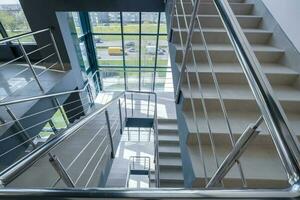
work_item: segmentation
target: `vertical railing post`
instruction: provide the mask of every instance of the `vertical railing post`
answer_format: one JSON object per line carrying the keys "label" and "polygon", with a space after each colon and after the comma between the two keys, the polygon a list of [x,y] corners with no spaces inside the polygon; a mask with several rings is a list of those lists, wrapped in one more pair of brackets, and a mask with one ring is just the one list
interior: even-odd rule
{"label": "vertical railing post", "polygon": [[94,103],[94,99],[91,91],[91,87],[89,83],[87,86],[87,89],[88,95],[92,106]]}
{"label": "vertical railing post", "polygon": [[111,158],[115,158],[114,150],[113,139],[111,129],[110,123],[109,116],[107,109],[105,111],[106,122],[108,131],[109,138],[111,149]]}
{"label": "vertical railing post", "polygon": [[63,71],[65,70],[61,57],[61,56],[58,49],[56,42],[51,29],[49,31],[50,37],[54,47],[56,53],[60,64]]}
{"label": "vertical railing post", "polygon": [[132,105],[131,110],[132,116],[133,118],[134,112],[134,107],[133,109],[134,105],[133,98],[133,93],[131,93],[131,107]]}
{"label": "vertical railing post", "polygon": [[290,126],[286,115],[281,104],[275,96],[271,85],[263,71],[261,70],[261,66],[252,48],[243,32],[241,27],[232,10],[228,2],[223,0],[214,0],[217,10],[226,30],[228,36],[243,70],[245,76],[249,84],[258,106],[265,121],[265,123],[271,135],[278,154],[286,172],[290,184],[292,185],[300,181],[300,145],[298,140]]}
{"label": "vertical railing post", "polygon": [[59,175],[60,177],[67,186],[70,187],[74,188],[75,186],[75,185],[72,180],[71,178],[64,167],[63,166],[60,161],[56,156],[51,154],[52,153],[48,153],[49,157],[49,161],[55,170]]}
{"label": "vertical railing post", "polygon": [[126,93],[125,91],[124,96],[125,110],[125,120],[126,120],[128,116],[127,115],[127,102],[126,97],[127,99]]}
{"label": "vertical railing post", "polygon": [[[181,85],[183,78],[184,73],[185,75],[186,68],[186,64],[189,51],[191,47],[191,43],[195,25],[197,15],[199,6],[200,6],[200,0],[196,0],[195,6],[194,6],[190,22],[187,39],[185,48],[183,51],[183,61],[182,61],[180,74],[177,85],[176,89],[175,98],[175,102],[178,103],[179,101],[180,94],[181,90]],[[184,17],[186,17],[185,15]]]}
{"label": "vertical railing post", "polygon": [[122,116],[121,101],[119,98],[118,103],[119,111],[120,125],[120,134],[122,134],[123,130],[123,125]]}
{"label": "vertical railing post", "polygon": [[12,111],[8,106],[5,106],[7,112],[16,123],[19,128],[22,132],[24,134],[20,134],[23,135],[24,138],[22,138],[26,141],[29,140],[29,142],[32,146],[34,149],[36,146],[33,142],[28,134],[25,130],[23,126]]}
{"label": "vertical railing post", "polygon": [[98,92],[102,91],[101,90],[100,81],[99,83],[100,77],[98,75],[99,71],[97,71],[95,75],[97,87],[98,88]]}
{"label": "vertical railing post", "polygon": [[29,67],[33,74],[34,78],[36,81],[38,85],[42,92],[45,92],[40,82],[36,73],[30,60],[28,56],[24,47],[20,41],[21,40],[17,40],[20,47],[22,53],[26,61],[29,66]]}

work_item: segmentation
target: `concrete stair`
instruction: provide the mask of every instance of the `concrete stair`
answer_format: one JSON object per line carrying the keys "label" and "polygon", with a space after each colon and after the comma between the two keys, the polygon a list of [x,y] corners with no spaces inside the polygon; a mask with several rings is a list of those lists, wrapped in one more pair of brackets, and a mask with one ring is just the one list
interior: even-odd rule
{"label": "concrete stair", "polygon": [[[206,165],[208,180],[217,169],[212,152],[208,126],[203,110],[203,98],[208,114],[208,119],[216,146],[219,163],[221,163],[232,147],[229,137],[229,131],[221,108],[212,73],[215,73],[229,118],[233,136],[237,140],[249,124],[254,123],[260,115],[258,107],[225,29],[212,0],[202,0],[198,14],[209,53],[213,63],[213,70],[209,66],[198,23],[196,23],[192,41],[193,54],[189,53],[187,61],[187,67],[181,87],[183,99],[182,113],[189,133],[187,137],[188,150],[195,178],[193,183],[193,187],[205,187],[204,168]],[[299,73],[297,67],[300,63],[288,60],[292,57],[287,55],[287,50],[293,48],[289,46],[278,46],[274,41],[278,40],[272,29],[267,29],[265,23],[275,23],[274,19],[257,11],[261,9],[255,0],[230,0],[229,2],[236,17],[242,29],[261,65],[261,69],[265,74],[273,88],[275,94],[287,115],[290,125],[296,135],[300,138],[300,128],[299,124],[300,114],[300,106]],[[267,128],[264,124],[259,127],[260,133],[242,157],[241,160],[248,186],[265,188],[274,187],[287,187],[287,179]],[[185,0],[183,4],[177,3],[178,11],[175,15],[172,22],[173,34],[171,42],[176,51],[174,68],[181,72],[181,66],[191,15],[193,8],[191,1]],[[224,179],[224,187],[241,187],[241,180],[238,168],[235,165]],[[199,150],[199,141],[203,147],[205,166],[202,162]],[[192,102],[195,107],[196,120],[194,116],[192,110]],[[188,85],[187,74],[191,83]],[[259,166],[259,170],[252,169]],[[186,25],[185,16],[187,20]]]}
{"label": "concrete stair", "polygon": [[179,142],[179,137],[177,131],[178,131],[176,119],[158,119],[158,136],[159,150],[158,148],[159,156],[159,163],[160,183],[160,187],[184,187],[184,180],[182,172],[182,167],[181,154]]}

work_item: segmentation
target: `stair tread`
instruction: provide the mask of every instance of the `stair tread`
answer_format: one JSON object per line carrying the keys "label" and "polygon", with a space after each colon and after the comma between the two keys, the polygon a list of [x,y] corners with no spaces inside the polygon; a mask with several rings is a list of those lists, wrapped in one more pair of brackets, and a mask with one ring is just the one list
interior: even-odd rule
{"label": "stair tread", "polygon": [[[219,85],[222,96],[223,99],[234,100],[255,100],[253,94],[248,85],[244,85],[240,84],[241,85],[233,84],[223,84],[223,83]],[[293,101],[300,102],[300,91],[297,89],[291,86],[279,85],[275,85],[277,86],[273,86],[273,88],[275,95],[279,100],[280,101]],[[203,90],[202,93],[205,99],[218,99],[218,95],[216,91],[215,86],[212,84],[201,84]],[[193,99],[197,99],[201,98],[201,92],[198,87],[197,83],[192,83],[191,86],[191,90],[193,94]],[[182,84],[181,88],[182,90],[183,96],[186,98],[190,98],[190,90],[187,84]]]}
{"label": "stair tread", "polygon": [[[284,50],[279,48],[268,45],[264,45],[254,44],[256,45],[252,45],[253,51],[258,52],[269,52],[282,53],[286,52]],[[228,45],[224,44],[208,44],[208,50],[213,51],[234,51],[233,47],[229,44]],[[204,51],[205,49],[204,45],[194,44],[193,45],[193,50],[196,51]],[[175,44],[177,50],[183,50],[182,46],[181,45],[177,45]]]}
{"label": "stair tread", "polygon": [[[266,34],[273,34],[273,32],[268,30],[263,29],[249,28],[243,28],[243,32],[245,33],[249,33]],[[206,32],[210,33],[208,32],[218,32],[227,33],[225,29],[226,28],[220,28],[222,27],[217,28],[213,27],[215,28],[206,27],[201,30],[205,33]],[[180,28],[172,28],[173,32],[177,32],[181,31],[184,32],[188,32],[188,29],[187,29],[183,27],[182,28],[178,29]],[[200,29],[195,27],[194,32],[200,32]]]}
{"label": "stair tread", "polygon": [[176,157],[170,157],[164,156],[160,156],[159,159],[159,165],[162,166],[182,166],[182,162],[180,156]]}
{"label": "stair tread", "polygon": [[158,124],[158,131],[169,130],[174,130],[174,131],[178,130],[178,128],[177,124],[171,123],[165,123],[161,124]]}
{"label": "stair tread", "polygon": [[168,145],[162,144],[160,145],[159,146],[159,153],[180,153],[180,147],[175,145]]}
{"label": "stair tread", "polygon": [[[266,74],[275,74],[294,75],[300,75],[298,72],[286,66],[280,64],[272,63],[263,63],[262,65],[261,63],[262,69],[262,71]],[[241,65],[237,63],[214,63],[213,68],[215,73],[233,73],[244,74]],[[187,64],[188,67],[190,72],[196,72],[196,71],[200,73],[211,73],[212,71],[209,65],[207,64],[198,64],[196,69],[193,64]],[[181,65],[180,63],[177,63],[178,68],[180,69]]]}
{"label": "stair tread", "polygon": [[166,142],[171,141],[169,142],[175,141],[179,141],[179,138],[177,134],[178,133],[171,135],[163,135],[159,134],[158,136],[158,140],[161,141],[165,141]]}

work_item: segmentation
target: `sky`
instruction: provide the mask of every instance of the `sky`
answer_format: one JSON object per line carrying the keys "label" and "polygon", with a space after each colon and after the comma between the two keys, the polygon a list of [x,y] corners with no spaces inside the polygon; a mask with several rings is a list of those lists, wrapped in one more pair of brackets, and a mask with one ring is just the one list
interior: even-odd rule
{"label": "sky", "polygon": [[0,0],[0,5],[7,4],[19,4],[19,0]]}

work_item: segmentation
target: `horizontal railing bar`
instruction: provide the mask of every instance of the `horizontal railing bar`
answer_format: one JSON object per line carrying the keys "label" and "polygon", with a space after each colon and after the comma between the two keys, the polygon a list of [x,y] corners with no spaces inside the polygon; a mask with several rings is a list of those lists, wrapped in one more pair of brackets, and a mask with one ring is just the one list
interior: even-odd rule
{"label": "horizontal railing bar", "polygon": [[48,47],[52,45],[50,42],[49,44],[47,44],[30,52],[27,53],[28,56],[43,49]]}
{"label": "horizontal railing bar", "polygon": [[[44,120],[37,123],[32,126],[30,126],[19,131],[8,136],[4,138],[2,138],[0,139],[0,143],[6,140],[22,133],[25,131],[29,130],[44,123],[46,123],[51,119],[52,119],[53,116],[49,118]],[[73,115],[68,118],[73,118],[78,115],[84,112],[84,109],[83,111],[79,112],[74,115]],[[86,104],[82,104],[82,107],[84,107],[89,103],[84,103]],[[64,113],[69,113],[67,112],[66,112]]]}
{"label": "horizontal railing bar", "polygon": [[21,58],[25,56],[22,56],[24,55],[20,56],[14,59],[0,65],[0,68],[5,67],[3,66],[9,65],[9,64],[14,62],[15,61],[16,61]]}
{"label": "horizontal railing bar", "polygon": [[[73,90],[62,92],[60,92],[52,94],[41,95],[27,98],[16,100],[4,102],[0,103],[0,106],[4,106],[9,105],[21,103],[31,101],[42,99],[48,98],[51,97],[55,97],[64,95],[69,94],[76,93],[84,91],[89,83],[87,82],[82,89],[77,90]],[[95,73],[91,76],[93,77],[97,72],[93,72]]]}
{"label": "horizontal railing bar", "polygon": [[40,60],[33,64],[33,66],[37,65],[51,57],[55,55],[57,53],[53,53]]}
{"label": "horizontal railing bar", "polygon": [[[92,35],[97,35],[95,36],[100,35],[129,35],[136,36],[140,35],[144,36],[142,35],[149,36],[157,36],[157,33],[138,33],[140,32],[134,33],[97,33],[93,32]],[[159,36],[166,36],[169,34],[165,33],[159,33]]]}
{"label": "horizontal railing bar", "polygon": [[43,29],[38,31],[30,32],[22,34],[15,36],[10,37],[3,39],[0,40],[0,44],[3,43],[4,43],[20,39],[26,37],[40,33],[48,31],[50,31],[50,30],[48,27],[47,29]]}
{"label": "horizontal railing bar", "polygon": [[[82,154],[89,146],[100,133],[102,133],[102,130],[104,130],[104,126],[106,125],[103,125],[95,134],[89,141],[81,150],[71,162],[66,168],[67,172],[70,169],[77,160]],[[105,140],[105,135],[104,138]]]}
{"label": "horizontal railing bar", "polygon": [[[89,97],[85,97],[83,98],[69,102],[65,104],[61,104],[60,106],[55,106],[48,109],[43,110],[29,115],[23,116],[25,117],[18,118],[19,121],[21,121],[28,118],[41,114],[45,112],[59,108],[61,106],[69,105],[79,101],[82,101],[88,98]],[[10,120],[12,121],[8,121],[2,124],[0,124],[0,128],[8,124],[16,122],[16,120]],[[0,138],[0,142],[4,139],[2,138],[1,140]]]}
{"label": "horizontal railing bar", "polygon": [[298,185],[287,189],[242,189],[244,190],[238,189],[226,190],[222,189],[208,190],[195,190],[179,188],[169,188],[171,189],[163,188],[135,189],[125,188],[94,188],[90,189],[84,188],[52,189],[0,189],[0,197],[3,198],[38,198],[47,198],[49,197],[58,199],[62,199],[69,198],[67,199],[94,198],[102,198],[106,199],[111,198],[118,199],[268,199],[272,198],[277,199],[292,199],[300,197],[299,189]]}
{"label": "horizontal railing bar", "polygon": [[52,149],[61,143],[67,138],[72,135],[75,131],[79,130],[81,127],[87,123],[93,118],[99,114],[103,112],[114,102],[124,95],[124,92],[122,92],[107,103],[104,106],[92,113],[91,113],[79,121],[68,129],[62,134],[50,140],[40,147],[39,147],[18,161],[14,164],[10,166],[6,169],[0,173],[0,185],[6,185],[26,169],[32,165],[34,163],[41,157],[51,150]]}

